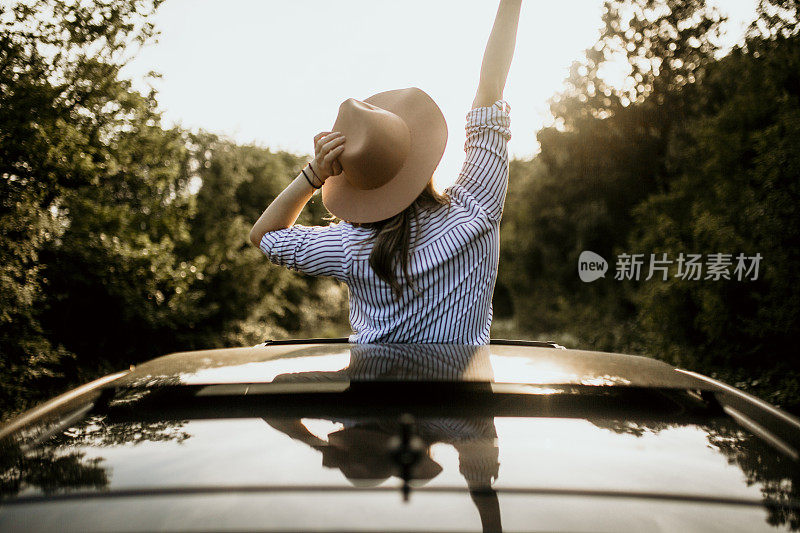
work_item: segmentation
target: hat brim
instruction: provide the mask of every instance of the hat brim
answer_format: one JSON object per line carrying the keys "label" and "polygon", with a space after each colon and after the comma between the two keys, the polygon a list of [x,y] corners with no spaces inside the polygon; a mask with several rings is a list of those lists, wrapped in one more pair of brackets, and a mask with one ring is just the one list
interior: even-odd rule
{"label": "hat brim", "polygon": [[[383,431],[355,426],[338,430],[328,435],[329,445],[322,448],[324,466],[339,468],[349,480],[376,480],[376,485],[392,475],[399,475],[400,466],[394,462],[386,447],[386,443],[392,435]],[[443,468],[426,453],[421,454],[418,460],[410,469],[410,478],[419,482],[427,482],[440,474]]]}
{"label": "hat brim", "polygon": [[323,205],[334,215],[342,220],[358,223],[375,222],[389,218],[401,212],[413,202],[425,188],[441,160],[447,143],[448,133],[444,115],[433,99],[422,90],[413,87],[388,91],[373,95],[363,101],[395,113],[405,121],[411,133],[411,141],[409,153],[403,165],[396,175],[381,187],[367,190],[355,188],[348,180],[345,172],[328,178],[322,188]]}

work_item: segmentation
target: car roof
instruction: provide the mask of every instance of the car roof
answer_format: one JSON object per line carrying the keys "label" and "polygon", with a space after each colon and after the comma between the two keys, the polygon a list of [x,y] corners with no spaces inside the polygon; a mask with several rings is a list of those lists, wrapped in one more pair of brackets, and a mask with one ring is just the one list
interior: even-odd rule
{"label": "car roof", "polygon": [[[421,344],[356,345],[341,339],[314,339],[238,348],[181,352],[160,357],[62,395],[2,428],[6,478],[17,482],[5,487],[0,505],[0,529],[26,524],[32,528],[209,530],[234,525],[240,529],[478,530],[487,513],[500,508],[504,523],[512,529],[539,527],[556,530],[729,529],[763,530],[800,521],[798,457],[800,424],[795,418],[721,382],[644,356],[563,349],[555,344],[496,341],[484,346]],[[436,508],[461,509],[463,516],[433,513]],[[354,519],[350,510],[368,509]]]}
{"label": "car roof", "polygon": [[709,384],[670,365],[649,357],[616,353],[565,349],[556,344],[495,340],[488,345],[426,344],[351,344],[342,339],[328,339],[323,342],[316,340],[284,342],[270,342],[250,347],[179,352],[163,356],[134,367],[117,385],[146,387],[170,384],[201,384],[293,382],[319,383],[357,381],[451,381],[509,383],[535,385],[590,385],[695,389],[710,389]]}

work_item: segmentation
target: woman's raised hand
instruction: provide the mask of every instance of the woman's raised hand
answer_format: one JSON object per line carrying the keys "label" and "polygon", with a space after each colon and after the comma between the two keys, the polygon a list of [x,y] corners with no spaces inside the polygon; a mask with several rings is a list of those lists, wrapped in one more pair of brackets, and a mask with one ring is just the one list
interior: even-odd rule
{"label": "woman's raised hand", "polygon": [[322,132],[314,137],[315,147],[315,157],[311,164],[312,168],[319,179],[324,182],[328,177],[341,173],[342,168],[338,161],[338,157],[344,152],[345,138],[343,134],[339,132]]}
{"label": "woman's raised hand", "polygon": [[514,52],[522,0],[501,0],[498,9],[495,20],[484,54],[481,69],[479,84],[473,107],[491,106],[495,101],[502,98]]}

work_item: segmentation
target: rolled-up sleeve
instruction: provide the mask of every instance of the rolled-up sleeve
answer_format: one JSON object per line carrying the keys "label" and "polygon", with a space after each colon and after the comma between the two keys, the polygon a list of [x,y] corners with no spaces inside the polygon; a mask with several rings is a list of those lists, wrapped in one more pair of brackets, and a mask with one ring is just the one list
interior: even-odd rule
{"label": "rolled-up sleeve", "polygon": [[511,137],[510,124],[510,105],[504,100],[498,100],[490,106],[474,108],[466,114],[466,140],[465,145],[466,159],[456,182],[474,197],[489,218],[500,221],[507,191],[509,160],[507,144]]}
{"label": "rolled-up sleeve", "polygon": [[311,226],[295,225],[289,228],[268,232],[263,236],[259,247],[272,263],[311,275],[333,277],[341,281],[346,281],[346,255],[343,243],[344,222],[324,226]]}

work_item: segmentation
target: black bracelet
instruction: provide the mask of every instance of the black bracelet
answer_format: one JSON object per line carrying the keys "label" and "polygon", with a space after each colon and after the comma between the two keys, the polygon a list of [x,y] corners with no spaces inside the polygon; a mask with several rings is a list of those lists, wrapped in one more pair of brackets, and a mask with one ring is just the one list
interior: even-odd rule
{"label": "black bracelet", "polygon": [[[323,184],[325,183],[321,180],[319,178],[316,174],[310,161],[308,164],[308,166],[312,172],[315,178],[321,182]],[[322,186],[321,184],[320,187]]]}
{"label": "black bracelet", "polygon": [[312,188],[317,189],[321,188],[316,186],[315,186],[309,178],[305,172],[305,168],[304,167],[301,171],[307,181]]}

